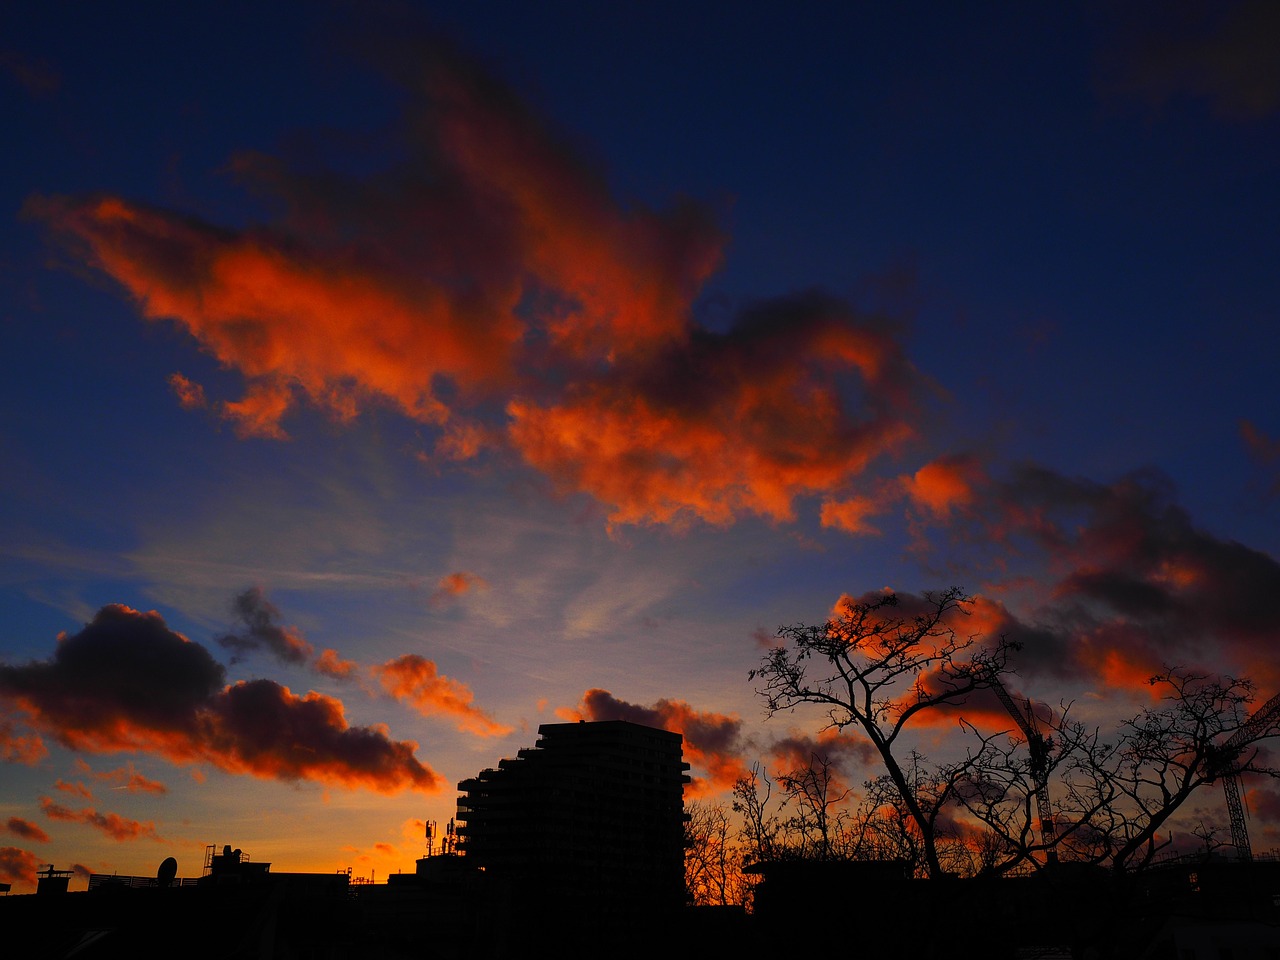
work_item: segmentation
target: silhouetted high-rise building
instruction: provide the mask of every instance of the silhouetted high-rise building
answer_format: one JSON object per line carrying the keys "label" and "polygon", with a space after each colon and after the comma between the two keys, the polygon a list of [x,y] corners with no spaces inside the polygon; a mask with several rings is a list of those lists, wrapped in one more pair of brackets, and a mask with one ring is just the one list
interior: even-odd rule
{"label": "silhouetted high-rise building", "polygon": [[683,898],[683,785],[688,782],[680,734],[623,721],[541,724],[538,744],[459,784],[458,818],[463,853],[516,900],[552,908],[586,908],[616,914],[681,905]]}

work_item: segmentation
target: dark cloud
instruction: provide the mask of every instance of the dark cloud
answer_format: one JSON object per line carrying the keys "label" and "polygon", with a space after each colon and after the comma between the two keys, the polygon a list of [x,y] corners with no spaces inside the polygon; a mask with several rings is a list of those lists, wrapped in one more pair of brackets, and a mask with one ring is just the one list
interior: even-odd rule
{"label": "dark cloud", "polygon": [[[585,720],[624,720],[681,733],[684,738],[685,758],[693,765],[707,772],[712,790],[726,789],[749,771],[742,755],[741,720],[733,715],[698,711],[683,701],[662,699],[649,708],[617,699],[607,690],[593,688],[584,693],[580,704],[576,709],[561,712],[566,718]],[[694,794],[708,786],[695,780],[693,787]]]}
{"label": "dark cloud", "polygon": [[69,747],[93,750],[94,745],[128,747],[132,731],[152,731],[193,741],[199,736],[197,708],[216,696],[225,683],[225,670],[204,648],[171,631],[157,612],[142,613],[121,605],[107,605],[78,634],[60,634],[52,659],[19,666],[0,664],[0,695],[24,708],[41,727]]}
{"label": "dark cloud", "polygon": [[57,93],[61,86],[61,76],[52,65],[45,61],[12,49],[0,50],[0,73],[8,74],[33,97],[43,99]]}
{"label": "dark cloud", "polygon": [[23,839],[41,842],[46,842],[50,839],[47,833],[38,826],[18,817],[10,817],[5,825],[8,832]]}
{"label": "dark cloud", "polygon": [[1104,79],[1112,88],[1140,96],[1160,106],[1173,97],[1190,95],[1204,100],[1220,115],[1235,119],[1254,119],[1273,114],[1280,106],[1280,18],[1280,7],[1269,0],[1183,0],[1175,2],[1117,4],[1110,11],[1113,40],[1102,56]]}
{"label": "dark cloud", "polygon": [[305,779],[392,792],[405,788],[433,790],[444,785],[438,776],[415,760],[413,741],[391,741],[382,730],[366,727],[351,727],[346,724],[341,701],[313,692],[299,698],[284,687],[265,679],[234,684],[206,706],[204,735],[208,751],[225,770],[285,780]]}
{"label": "dark cloud", "polygon": [[1268,685],[1280,684],[1280,673],[1274,665],[1273,647],[1280,630],[1280,561],[1233,540],[1219,538],[1198,527],[1178,501],[1169,479],[1153,471],[1136,472],[1110,484],[1069,478],[1040,467],[1024,467],[996,489],[993,530],[1006,543],[1020,538],[1046,550],[1052,572],[1051,599],[1037,612],[1037,623],[1048,633],[1062,638],[1056,646],[1082,669],[1110,671],[1131,681],[1156,673],[1166,664],[1215,662],[1219,669],[1241,671]]}
{"label": "dark cloud", "polygon": [[0,698],[34,727],[71,748],[91,753],[146,750],[177,763],[210,763],[222,769],[267,778],[313,780],[391,793],[402,789],[435,790],[444,782],[416,759],[414,742],[391,740],[382,729],[348,726],[340,701],[312,692],[302,697],[266,679],[224,686],[224,672],[203,647],[170,630],[157,613],[141,613],[120,605],[105,606],[79,634],[61,636],[52,659],[22,666],[0,665]]}
{"label": "dark cloud", "polygon": [[279,609],[267,599],[262,589],[256,586],[245,590],[234,599],[233,608],[244,629],[240,632],[221,636],[216,641],[221,647],[233,651],[232,664],[236,663],[252,652],[264,649],[280,662],[292,665],[308,665],[318,673],[337,680],[348,680],[357,675],[360,668],[355,662],[342,658],[335,649],[325,649],[318,654],[297,628],[281,625]]}
{"label": "dark cloud", "polygon": [[243,631],[218,637],[216,643],[234,653],[232,663],[236,662],[249,652],[264,649],[281,662],[298,665],[306,664],[314,654],[314,649],[297,630],[279,624],[280,612],[265,596],[261,588],[256,586],[245,590],[235,598],[233,605],[238,620],[244,627]]}
{"label": "dark cloud", "polygon": [[784,774],[808,768],[815,760],[832,764],[832,774],[844,774],[832,778],[843,789],[845,779],[856,771],[877,766],[882,762],[873,745],[864,737],[845,734],[835,730],[825,730],[816,736],[795,732],[770,742],[768,750],[773,760],[776,774]]}
{"label": "dark cloud", "polygon": [[1264,497],[1269,500],[1280,497],[1280,439],[1273,438],[1252,422],[1244,419],[1240,424],[1240,433],[1248,453],[1258,466],[1262,476],[1261,485]]}

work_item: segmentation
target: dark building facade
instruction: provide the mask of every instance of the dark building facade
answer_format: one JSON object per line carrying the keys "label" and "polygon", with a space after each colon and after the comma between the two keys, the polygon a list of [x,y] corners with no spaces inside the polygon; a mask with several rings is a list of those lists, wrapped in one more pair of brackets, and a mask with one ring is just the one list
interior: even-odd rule
{"label": "dark building facade", "polygon": [[688,782],[681,735],[621,720],[540,725],[538,744],[459,784],[458,818],[462,851],[469,862],[484,869],[488,883],[516,903],[528,904],[537,909],[588,909],[602,916],[679,908],[684,898],[683,857],[683,786]]}

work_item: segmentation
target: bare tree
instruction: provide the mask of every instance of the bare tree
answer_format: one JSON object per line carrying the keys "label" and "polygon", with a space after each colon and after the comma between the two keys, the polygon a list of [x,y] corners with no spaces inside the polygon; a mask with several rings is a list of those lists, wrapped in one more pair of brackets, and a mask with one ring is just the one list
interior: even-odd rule
{"label": "bare tree", "polygon": [[754,880],[743,872],[745,848],[738,840],[738,831],[727,804],[693,800],[685,809],[689,816],[685,829],[685,865],[686,885],[691,901],[697,905],[742,906],[748,903]]}
{"label": "bare tree", "polygon": [[848,858],[850,842],[850,812],[845,805],[852,791],[838,785],[835,780],[830,759],[813,753],[808,764],[778,777],[778,782],[792,804],[793,814],[786,823],[798,856],[808,859],[827,860]]}
{"label": "bare tree", "polygon": [[899,756],[903,734],[922,713],[961,706],[973,692],[989,688],[1005,668],[1014,644],[1002,638],[987,646],[954,628],[955,619],[968,613],[972,600],[955,586],[938,594],[926,593],[917,614],[896,616],[897,594],[887,594],[869,601],[846,603],[836,616],[819,625],[795,625],[778,630],[779,641],[748,676],[763,682],[756,692],[764,698],[769,716],[807,703],[825,708],[827,729],[857,728],[875,747],[903,816],[902,825],[913,834],[925,875],[938,878],[946,873],[939,855],[939,827],[942,810],[953,798],[963,776],[956,769],[936,770],[926,774],[919,755]]}
{"label": "bare tree", "polygon": [[1069,778],[1077,788],[1075,795],[1089,798],[1097,833],[1105,840],[1093,856],[1119,872],[1139,871],[1170,843],[1167,832],[1172,819],[1195,793],[1224,774],[1222,751],[1229,743],[1232,754],[1229,769],[1233,775],[1249,773],[1280,777],[1280,771],[1262,761],[1257,745],[1280,734],[1280,724],[1273,715],[1263,724],[1246,716],[1255,692],[1250,680],[1211,676],[1170,668],[1148,682],[1165,691],[1162,705],[1145,709],[1125,723],[1114,745],[1073,759]]}
{"label": "bare tree", "polygon": [[[1050,842],[1063,859],[1109,867],[1116,875],[1138,873],[1171,845],[1170,831],[1193,795],[1227,773],[1280,774],[1262,761],[1257,744],[1280,733],[1273,707],[1246,718],[1253,695],[1253,685],[1245,680],[1207,676],[1183,670],[1168,669],[1148,682],[1163,692],[1162,702],[1122,723],[1112,738],[1071,719],[1068,705],[1050,723],[1054,750],[1041,760],[1044,769],[1034,772],[1017,738],[1003,745],[991,743],[956,795],[964,810],[997,837],[1003,853],[985,867],[990,873],[1045,865]],[[1033,803],[1045,776],[1053,777],[1055,828],[1048,839],[1036,833]],[[1198,835],[1211,844],[1201,819]]]}
{"label": "bare tree", "polygon": [[785,836],[785,825],[780,813],[786,799],[775,800],[773,796],[773,782],[759,763],[754,763],[749,774],[734,782],[732,809],[742,818],[741,837],[747,847],[748,857],[755,862],[769,862],[789,858],[790,845]]}

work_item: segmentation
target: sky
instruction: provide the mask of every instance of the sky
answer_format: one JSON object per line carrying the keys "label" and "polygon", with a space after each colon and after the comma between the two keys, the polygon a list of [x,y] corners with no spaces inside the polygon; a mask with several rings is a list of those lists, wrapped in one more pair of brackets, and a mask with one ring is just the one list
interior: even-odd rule
{"label": "sky", "polygon": [[[975,598],[972,632],[1020,639],[1014,691],[1104,722],[1151,702],[1143,679],[1173,664],[1252,678],[1263,700],[1280,687],[1280,404],[1278,400],[1280,77],[1271,4],[806,4],[790,9],[714,4],[467,3],[8,3],[0,17],[0,102],[7,132],[0,162],[0,878],[27,892],[37,867],[148,876],[170,855],[184,877],[199,876],[206,845],[228,843],[282,870],[412,871],[427,821],[453,816],[457,782],[535,742],[539,723],[623,717],[683,732],[693,797],[718,799],[752,763],[782,764],[819,734],[818,715],[766,716],[748,677],[781,625],[823,622],[841,598],[961,587]],[[1279,844],[1280,795],[1247,782],[1255,850]],[[841,758],[850,783],[874,773],[852,752]],[[923,731],[925,752],[945,751],[949,729]]]}

